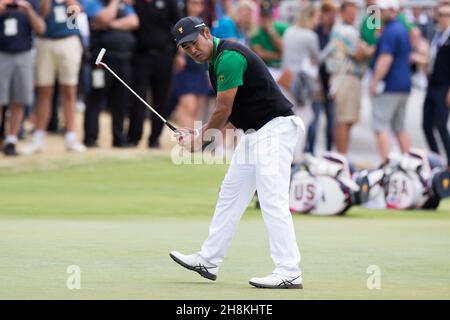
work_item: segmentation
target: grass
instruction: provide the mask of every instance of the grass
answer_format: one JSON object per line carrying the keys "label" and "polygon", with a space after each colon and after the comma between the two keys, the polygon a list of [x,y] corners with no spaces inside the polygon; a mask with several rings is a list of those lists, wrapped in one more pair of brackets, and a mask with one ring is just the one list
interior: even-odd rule
{"label": "grass", "polygon": [[[19,168],[15,170],[0,170],[0,299],[273,299],[450,299],[450,201],[443,202],[437,211],[376,211],[353,207],[345,217],[313,217],[302,215],[293,216],[302,256],[302,264],[305,290],[257,290],[248,285],[248,278],[267,274],[273,267],[269,254],[268,237],[259,211],[250,206],[246,212],[216,282],[210,282],[176,265],[167,255],[173,249],[189,253],[198,250],[208,231],[208,226],[226,166],[174,165],[164,155],[128,160],[109,160],[80,163],[65,162],[37,168]],[[67,268],[70,264],[81,267],[81,290],[70,290],[66,288]],[[381,290],[367,290],[367,267],[377,265],[381,271]]]}

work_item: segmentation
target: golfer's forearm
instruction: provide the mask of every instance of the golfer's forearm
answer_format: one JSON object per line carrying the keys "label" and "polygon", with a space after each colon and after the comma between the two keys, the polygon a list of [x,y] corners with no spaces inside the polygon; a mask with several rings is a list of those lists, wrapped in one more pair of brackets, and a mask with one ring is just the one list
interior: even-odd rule
{"label": "golfer's forearm", "polygon": [[207,122],[203,128],[203,132],[205,132],[210,129],[216,129],[221,130],[227,125],[228,121],[228,119],[231,113],[231,109],[227,108],[229,107],[217,105],[211,117],[208,122]]}
{"label": "golfer's forearm", "polygon": [[385,77],[389,70],[393,60],[392,56],[387,54],[382,54],[376,63],[374,71],[373,80],[373,81],[377,82],[381,80]]}
{"label": "golfer's forearm", "polygon": [[129,31],[137,29],[139,26],[139,20],[137,16],[138,15],[131,15],[111,21],[109,26],[114,29],[122,30],[125,31]]}
{"label": "golfer's forearm", "polygon": [[95,20],[99,22],[99,23],[106,24],[110,23],[112,20],[116,18],[117,14],[119,8],[120,0],[111,0],[107,7],[103,9],[96,15]]}
{"label": "golfer's forearm", "polygon": [[212,115],[206,125],[205,130],[211,129],[215,129],[222,130],[228,122],[229,117],[231,114],[236,94],[237,94],[238,86],[222,91],[217,92],[216,106]]}

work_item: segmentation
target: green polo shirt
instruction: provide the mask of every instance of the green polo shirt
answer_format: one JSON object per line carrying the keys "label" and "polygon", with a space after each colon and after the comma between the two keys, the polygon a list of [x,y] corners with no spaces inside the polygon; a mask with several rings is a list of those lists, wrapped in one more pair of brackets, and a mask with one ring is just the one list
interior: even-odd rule
{"label": "green polo shirt", "polygon": [[223,91],[243,85],[243,77],[245,72],[247,68],[247,61],[245,57],[240,53],[236,51],[230,50],[225,50],[220,53],[219,56],[216,56],[217,47],[220,40],[217,38],[213,37],[213,61],[210,67],[212,66],[217,80],[217,92]]}

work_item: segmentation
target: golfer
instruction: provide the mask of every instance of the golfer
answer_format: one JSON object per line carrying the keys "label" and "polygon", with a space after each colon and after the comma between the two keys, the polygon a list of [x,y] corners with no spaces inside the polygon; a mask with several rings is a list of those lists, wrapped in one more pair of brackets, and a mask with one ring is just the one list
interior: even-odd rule
{"label": "golfer", "polygon": [[300,257],[288,201],[288,192],[290,181],[290,172],[294,148],[303,129],[303,121],[292,113],[292,105],[283,95],[261,59],[249,49],[239,43],[216,38],[212,36],[208,27],[198,17],[185,17],[177,22],[172,31],[176,42],[191,58],[200,63],[208,62],[211,84],[217,95],[215,108],[207,123],[195,134],[191,128],[181,128],[178,142],[193,152],[196,145],[206,142],[205,133],[210,129],[221,129],[231,125],[245,132],[237,146],[227,173],[223,181],[208,236],[197,254],[185,255],[175,251],[170,253],[171,258],[182,266],[198,273],[207,279],[216,280],[219,269],[224,259],[241,217],[257,190],[263,217],[269,233],[271,256],[276,267],[269,276],[249,279],[252,286],[263,288],[302,288],[302,277],[299,267]]}

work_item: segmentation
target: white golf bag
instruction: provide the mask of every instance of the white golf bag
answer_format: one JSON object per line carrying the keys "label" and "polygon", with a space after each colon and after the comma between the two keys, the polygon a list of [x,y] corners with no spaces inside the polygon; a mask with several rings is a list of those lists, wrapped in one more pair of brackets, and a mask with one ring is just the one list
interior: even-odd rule
{"label": "white golf bag", "polygon": [[359,191],[359,186],[353,182],[348,162],[346,158],[336,153],[328,152],[319,157],[315,157],[309,154],[305,155],[304,162],[298,165],[293,167],[291,176],[290,193],[290,206],[291,212],[305,213],[315,215],[329,216],[332,215],[342,215],[349,209],[354,202],[354,193]]}
{"label": "white golf bag", "polygon": [[450,174],[445,170],[441,159],[437,155],[429,153],[425,151],[416,149],[412,149],[409,153],[403,155],[389,154],[389,160],[378,169],[371,171],[362,171],[356,174],[356,181],[362,190],[367,190],[367,192],[362,198],[362,202],[363,206],[373,208],[412,209],[418,208],[427,209],[437,209],[441,198],[450,196],[450,191],[449,182]]}

